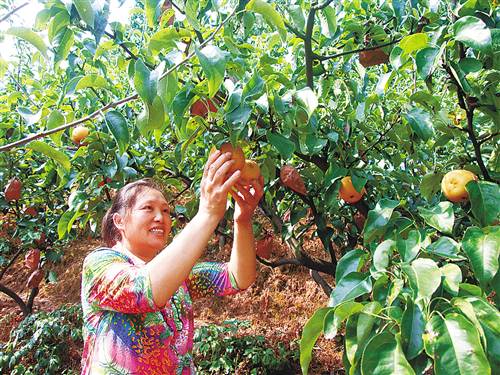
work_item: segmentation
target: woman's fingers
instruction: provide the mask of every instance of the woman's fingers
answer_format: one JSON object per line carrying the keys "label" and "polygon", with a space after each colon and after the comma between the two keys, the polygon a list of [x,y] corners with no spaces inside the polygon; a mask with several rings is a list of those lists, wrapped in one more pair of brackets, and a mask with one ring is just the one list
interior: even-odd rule
{"label": "woman's fingers", "polygon": [[246,201],[250,202],[252,200],[253,196],[249,190],[248,188],[239,183],[237,183],[236,182],[235,187],[240,194],[242,195],[245,200]]}
{"label": "woman's fingers", "polygon": [[205,165],[203,175],[203,177],[207,177],[209,170],[210,167],[213,163],[220,155],[221,154],[220,150],[217,150],[215,151],[209,155],[207,162]]}
{"label": "woman's fingers", "polygon": [[208,171],[208,177],[211,181],[215,181],[216,175],[221,175],[222,173],[221,169],[222,170],[223,168],[225,172],[229,171],[230,166],[234,163],[231,159],[231,153],[226,153],[221,155],[209,166]]}
{"label": "woman's fingers", "polygon": [[229,192],[239,206],[242,207],[245,203],[244,199],[243,198],[239,196],[239,192],[234,190],[229,190]]}
{"label": "woman's fingers", "polygon": [[226,180],[222,185],[222,190],[227,193],[231,191],[233,187],[237,182],[241,175],[241,171],[239,170],[237,170],[228,178]]}

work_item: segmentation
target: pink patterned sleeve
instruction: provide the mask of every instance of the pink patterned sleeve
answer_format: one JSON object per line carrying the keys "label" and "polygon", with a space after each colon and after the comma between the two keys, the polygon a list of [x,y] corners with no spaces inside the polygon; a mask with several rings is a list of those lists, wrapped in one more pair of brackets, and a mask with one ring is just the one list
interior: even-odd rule
{"label": "pink patterned sleeve", "polygon": [[152,297],[152,288],[148,273],[144,267],[136,266],[128,262],[125,255],[113,249],[102,248],[93,252],[86,257],[83,265],[82,282],[82,291],[87,303],[94,309],[112,310],[124,313],[140,313],[157,311],[161,309],[156,307]]}
{"label": "pink patterned sleeve", "polygon": [[223,296],[235,294],[240,291],[233,276],[228,269],[228,263],[208,262],[203,262],[195,264],[188,278],[187,283],[191,296],[193,299],[211,295]]}

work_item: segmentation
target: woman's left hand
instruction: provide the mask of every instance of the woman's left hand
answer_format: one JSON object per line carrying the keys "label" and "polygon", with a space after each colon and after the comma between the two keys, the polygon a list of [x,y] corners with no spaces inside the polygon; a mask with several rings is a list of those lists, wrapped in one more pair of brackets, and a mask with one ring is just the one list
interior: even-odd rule
{"label": "woman's left hand", "polygon": [[264,181],[261,175],[258,180],[252,180],[251,185],[245,186],[238,182],[234,186],[235,190],[229,191],[235,201],[235,207],[234,218],[235,222],[250,222],[254,212],[260,200],[264,193],[263,187],[264,185]]}

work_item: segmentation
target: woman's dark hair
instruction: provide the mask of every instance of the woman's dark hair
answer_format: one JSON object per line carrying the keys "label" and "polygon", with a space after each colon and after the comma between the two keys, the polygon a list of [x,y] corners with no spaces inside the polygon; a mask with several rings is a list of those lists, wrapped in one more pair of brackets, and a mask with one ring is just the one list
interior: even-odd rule
{"label": "woman's dark hair", "polygon": [[115,245],[117,241],[121,240],[121,235],[118,229],[113,222],[113,215],[116,213],[125,214],[126,209],[133,207],[139,194],[148,188],[150,189],[154,189],[164,194],[162,186],[157,182],[149,178],[145,178],[130,183],[119,189],[113,199],[111,207],[107,211],[103,218],[101,229],[101,236],[102,240],[106,246],[111,247]]}

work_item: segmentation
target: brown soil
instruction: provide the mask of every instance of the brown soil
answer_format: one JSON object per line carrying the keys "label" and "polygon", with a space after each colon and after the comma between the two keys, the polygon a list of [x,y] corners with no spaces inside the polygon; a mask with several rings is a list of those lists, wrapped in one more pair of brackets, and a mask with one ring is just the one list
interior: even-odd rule
{"label": "brown soil", "polygon": [[[237,295],[216,299],[208,298],[194,302],[195,320],[197,325],[209,323],[221,323],[226,319],[249,320],[253,325],[242,334],[255,334],[264,335],[269,343],[273,344],[279,342],[289,344],[294,340],[299,339],[304,325],[317,308],[325,306],[328,299],[321,289],[311,278],[307,269],[296,266],[286,266],[274,269],[258,263],[258,276],[256,282],[246,291]],[[83,260],[87,254],[100,244],[97,240],[79,240],[68,245],[64,250],[64,256],[61,262],[46,268],[56,272],[58,281],[49,285],[45,280],[40,286],[40,292],[34,303],[34,311],[53,310],[64,303],[80,303],[80,293],[81,271]],[[309,374],[342,374],[342,353],[340,345],[335,342],[320,338],[315,347]],[[0,294],[0,342],[7,342],[10,330],[23,318],[20,310],[13,300],[4,294]],[[4,285],[19,293],[25,301],[29,292],[24,286],[30,272],[25,268],[20,258],[4,277],[2,281]],[[204,258],[208,260],[225,261],[229,259],[230,248],[227,244],[220,249],[215,238]],[[291,251],[276,238],[273,242],[273,257],[292,257]],[[304,247],[309,254],[320,258],[324,252],[319,244],[311,239]]]}

